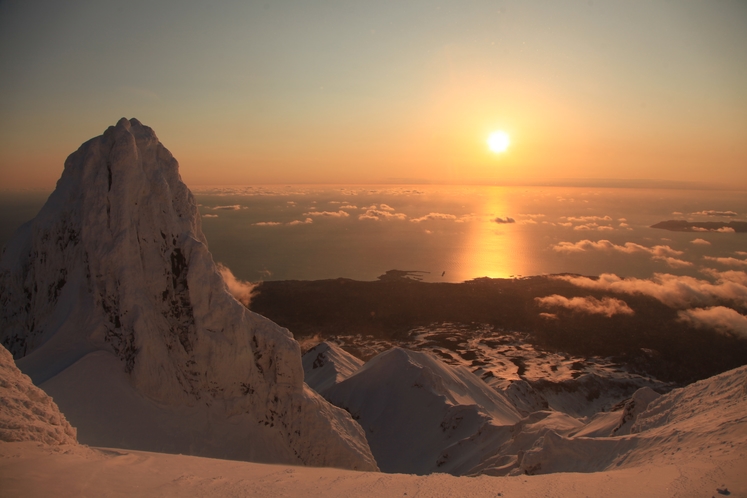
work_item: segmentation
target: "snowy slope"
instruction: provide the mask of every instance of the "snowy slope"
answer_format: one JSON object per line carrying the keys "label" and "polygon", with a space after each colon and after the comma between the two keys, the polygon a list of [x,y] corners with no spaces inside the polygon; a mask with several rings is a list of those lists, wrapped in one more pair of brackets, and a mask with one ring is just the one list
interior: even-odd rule
{"label": "snowy slope", "polygon": [[[287,330],[247,310],[229,294],[208,250],[194,198],[179,177],[178,164],[149,127],[124,118],[102,135],[87,142],[68,158],[57,187],[35,219],[21,227],[5,248],[0,264],[0,339],[19,361],[18,366],[38,384],[47,383],[64,408],[78,402],[85,419],[71,412],[71,421],[78,427],[80,440],[95,444],[104,433],[127,439],[127,433],[105,416],[98,398],[78,393],[72,381],[87,376],[96,377],[99,369],[119,371],[126,377],[116,379],[123,396],[143,399],[171,414],[184,410],[202,413],[188,429],[194,440],[204,439],[209,446],[235,442],[229,433],[211,434],[212,424],[235,424],[245,436],[246,453],[274,461],[281,452],[283,462],[365,469],[376,468],[360,427],[343,411],[330,406],[304,386],[299,347]],[[157,431],[150,418],[136,414],[133,423],[148,431]],[[135,439],[121,442],[135,448]]]}
{"label": "snowy slope", "polygon": [[[537,447],[524,452],[522,465],[513,476],[495,477],[485,475],[469,478],[437,473],[425,476],[348,471],[339,469],[281,466],[135,451],[98,449],[77,445],[50,446],[27,442],[0,443],[0,480],[3,496],[14,497],[40,496],[253,496],[260,497],[293,496],[343,497],[374,496],[471,497],[526,496],[576,497],[581,496],[635,497],[747,496],[747,367],[743,367],[660,396],[644,391],[634,397],[638,410],[629,405],[628,413],[638,412],[628,434],[611,437],[573,437],[545,431]],[[526,446],[518,439],[528,439],[551,424],[568,432],[573,424],[566,414],[545,411],[532,414],[514,426],[516,446]]]}
{"label": "snowy slope", "polygon": [[[328,496],[569,496],[747,496],[747,367],[742,367],[660,396],[649,388],[641,388],[619,410],[579,419],[551,409],[534,412],[511,425],[484,424],[479,431],[446,448],[451,461],[460,462],[449,470],[459,474],[472,465],[473,472],[508,476],[460,478],[438,473],[421,476],[268,465],[137,451],[97,449],[75,444],[70,428],[51,400],[13,366],[10,355],[0,349],[0,425],[9,420],[21,423],[0,432],[8,442],[0,442],[0,480],[3,496]],[[242,421],[238,420],[233,428],[210,418],[210,410],[200,411],[200,407],[179,407],[174,415],[128,388],[128,376],[118,367],[119,361],[111,352],[96,351],[46,383],[45,387],[74,389],[79,396],[112,398],[99,405],[118,424],[138,424],[134,413],[151,410],[147,417],[163,417],[163,425],[153,432],[153,423],[140,428],[144,437],[159,437],[158,430],[178,432],[204,422],[216,433],[227,430],[238,440],[233,447],[215,433],[214,440],[229,451],[243,446]],[[468,409],[471,403],[486,404],[490,409],[476,411],[485,418],[490,411],[498,423],[508,421],[501,402],[491,407],[490,399],[464,370],[445,366],[427,355],[396,349],[372,361],[358,373],[335,387],[340,388],[366,371],[382,369],[398,374],[386,380],[395,399],[378,396],[374,401],[383,405],[406,406],[400,394],[410,394],[415,400],[413,407],[422,418],[424,405],[437,412],[441,403]],[[205,437],[190,440],[190,444],[205,444]],[[180,441],[166,434],[162,441]],[[358,399],[366,398],[366,391],[357,393]],[[414,378],[413,390],[405,389]]]}
{"label": "snowy slope", "polygon": [[329,388],[353,375],[365,363],[331,342],[322,342],[309,350],[301,357],[304,371],[304,379],[307,385],[323,396]]}
{"label": "snowy slope", "polygon": [[[498,438],[507,438],[512,425],[520,420],[520,414],[509,401],[463,367],[449,366],[427,353],[415,352],[399,348],[394,348],[372,358],[355,374],[326,391],[326,399],[350,412],[365,430],[372,451],[382,471],[423,474],[437,471],[465,473],[467,469],[456,470],[462,461],[449,458],[445,453],[448,448],[464,439],[479,438],[482,432],[492,438],[498,432]],[[489,426],[501,429],[491,431]]]}
{"label": "snowy slope", "polygon": [[703,457],[716,458],[732,454],[737,447],[743,463],[747,463],[747,366],[736,369],[673,391],[659,397],[643,390],[633,397],[634,406],[620,412],[619,429],[612,433],[613,437],[588,437],[580,434],[592,435],[587,430],[569,437],[550,431],[530,450],[520,456],[520,472],[533,474],[559,472],[592,472],[653,464],[662,462]]}
{"label": "snowy slope", "polygon": [[747,497],[747,475],[744,471],[744,462],[735,455],[713,460],[702,458],[595,473],[568,473],[528,476],[497,477],[481,476],[472,478],[438,474],[423,476],[358,472],[328,468],[296,467],[221,460],[178,455],[119,450],[95,450],[80,446],[57,451],[51,447],[38,447],[29,443],[0,443],[0,479],[5,497],[145,497],[297,497],[343,498],[358,497],[408,497],[431,498],[454,497],[486,498],[505,497],[596,497],[623,498],[702,497],[721,496],[717,490],[728,491],[731,497]]}
{"label": "snowy slope", "polygon": [[44,391],[33,385],[30,378],[22,373],[16,366],[10,353],[0,345],[0,441],[8,442],[21,441],[37,441],[47,444],[76,444],[76,430],[68,422],[55,403]]}

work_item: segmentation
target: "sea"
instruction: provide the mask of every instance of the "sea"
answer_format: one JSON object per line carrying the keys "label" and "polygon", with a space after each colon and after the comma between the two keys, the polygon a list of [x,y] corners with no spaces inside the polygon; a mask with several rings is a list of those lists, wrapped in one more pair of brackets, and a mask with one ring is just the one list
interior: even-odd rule
{"label": "sea", "polygon": [[[482,277],[507,278],[564,273],[590,275],[613,273],[622,277],[648,278],[658,273],[702,277],[710,270],[746,270],[747,234],[726,230],[717,231],[677,232],[651,227],[656,223],[669,220],[732,222],[747,220],[747,191],[621,188],[409,185],[253,185],[192,187],[201,216],[202,227],[215,261],[226,265],[238,278],[253,282],[265,280],[312,280],[342,278],[371,281],[391,270],[411,271],[413,277],[429,282],[459,282]],[[0,197],[0,245],[4,245],[19,226],[37,213],[50,192],[1,192]]]}

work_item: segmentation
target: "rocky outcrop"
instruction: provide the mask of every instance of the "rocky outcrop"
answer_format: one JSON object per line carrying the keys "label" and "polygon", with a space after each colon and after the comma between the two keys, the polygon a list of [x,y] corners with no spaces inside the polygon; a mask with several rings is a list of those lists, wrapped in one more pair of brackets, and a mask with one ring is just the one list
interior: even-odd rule
{"label": "rocky outcrop", "polygon": [[51,445],[68,444],[77,444],[76,437],[76,429],[71,426],[52,399],[44,391],[33,385],[30,378],[22,373],[16,366],[11,355],[4,347],[0,346],[0,441],[10,442],[27,441],[36,441]]}

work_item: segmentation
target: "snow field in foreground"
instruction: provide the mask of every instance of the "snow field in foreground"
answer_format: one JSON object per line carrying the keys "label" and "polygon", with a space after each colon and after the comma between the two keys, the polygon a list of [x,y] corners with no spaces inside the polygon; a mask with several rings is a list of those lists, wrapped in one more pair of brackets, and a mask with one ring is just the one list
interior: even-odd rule
{"label": "snow field in foreground", "polygon": [[51,447],[29,442],[0,444],[0,480],[4,496],[10,497],[121,497],[186,497],[209,496],[236,497],[286,497],[303,496],[328,498],[366,496],[470,497],[523,496],[570,497],[596,496],[617,497],[718,496],[717,489],[727,488],[732,496],[747,496],[747,475],[744,471],[744,459],[706,458],[687,459],[670,464],[660,464],[596,473],[567,473],[533,476],[497,477],[482,476],[473,478],[436,474],[425,476],[348,471],[337,469],[272,465],[135,451],[97,449],[70,445]]}

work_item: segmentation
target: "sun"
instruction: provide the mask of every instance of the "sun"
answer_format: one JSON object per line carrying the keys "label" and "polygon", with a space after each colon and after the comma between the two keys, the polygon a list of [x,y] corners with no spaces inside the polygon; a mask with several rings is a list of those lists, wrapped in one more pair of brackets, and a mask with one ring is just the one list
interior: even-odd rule
{"label": "sun", "polygon": [[501,153],[505,152],[508,148],[510,144],[510,139],[507,133],[500,131],[495,131],[488,136],[487,142],[490,150],[496,153]]}

